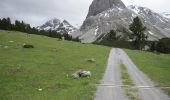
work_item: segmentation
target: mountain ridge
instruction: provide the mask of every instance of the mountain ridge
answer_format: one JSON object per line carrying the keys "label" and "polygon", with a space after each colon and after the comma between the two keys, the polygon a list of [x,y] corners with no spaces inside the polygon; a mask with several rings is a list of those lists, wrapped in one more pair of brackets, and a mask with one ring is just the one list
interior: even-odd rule
{"label": "mountain ridge", "polygon": [[73,26],[66,20],[64,20],[62,21],[56,18],[52,18],[54,19],[51,19],[47,21],[42,25],[38,26],[37,27],[38,30],[43,30],[48,31],[49,30],[53,30],[59,33],[66,33],[71,34],[75,31],[78,30]]}

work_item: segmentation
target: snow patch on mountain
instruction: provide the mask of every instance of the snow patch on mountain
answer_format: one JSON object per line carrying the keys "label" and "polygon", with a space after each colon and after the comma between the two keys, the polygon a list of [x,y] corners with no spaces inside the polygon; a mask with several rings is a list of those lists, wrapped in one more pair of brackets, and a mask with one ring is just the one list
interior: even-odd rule
{"label": "snow patch on mountain", "polygon": [[161,13],[162,16],[170,19],[170,13],[166,12]]}
{"label": "snow patch on mountain", "polygon": [[[160,22],[165,23],[169,22],[169,20],[165,18],[168,18],[164,16],[167,15],[168,17],[168,14],[164,14],[163,16],[163,14],[159,14],[149,9],[149,8],[137,6],[138,5],[131,5],[127,7],[129,8],[127,9],[129,9],[134,12],[138,15],[144,18],[145,19],[147,19],[144,21],[149,20],[154,20],[149,18],[151,18],[151,17],[160,21]],[[170,13],[169,16],[170,18]]]}
{"label": "snow patch on mountain", "polygon": [[97,25],[97,28],[95,30],[95,35],[97,35],[98,29],[99,29]]}
{"label": "snow patch on mountain", "polygon": [[135,12],[137,14],[141,13],[140,12],[140,11],[139,7],[134,5],[130,5],[129,7],[128,5],[128,8]]}
{"label": "snow patch on mountain", "polygon": [[148,31],[150,35],[155,35],[153,32],[149,31]]}

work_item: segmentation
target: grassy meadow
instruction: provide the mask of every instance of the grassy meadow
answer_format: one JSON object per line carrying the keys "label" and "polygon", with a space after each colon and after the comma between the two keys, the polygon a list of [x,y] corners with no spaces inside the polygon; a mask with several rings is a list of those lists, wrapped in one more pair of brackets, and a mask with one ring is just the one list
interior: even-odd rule
{"label": "grassy meadow", "polygon": [[[36,35],[28,35],[25,33],[10,31],[4,31],[0,30],[0,100],[92,100],[94,93],[96,89],[95,85],[101,79],[104,72],[110,50],[110,48],[103,46],[98,46],[91,44],[84,44],[68,41],[63,41],[59,40],[59,39]],[[87,78],[75,79],[71,77],[71,74],[80,69],[83,69],[91,71],[93,77]],[[22,43],[32,44],[36,48],[31,48],[27,49],[22,47]],[[96,62],[88,62],[88,60],[94,58]]]}
{"label": "grassy meadow", "polygon": [[[157,85],[158,86],[163,87],[170,86],[170,54],[164,54],[148,52],[135,50],[126,50],[128,49],[125,50],[133,61],[139,68],[142,71],[150,77]],[[165,92],[170,96],[170,87],[169,89],[165,89],[164,87]]]}

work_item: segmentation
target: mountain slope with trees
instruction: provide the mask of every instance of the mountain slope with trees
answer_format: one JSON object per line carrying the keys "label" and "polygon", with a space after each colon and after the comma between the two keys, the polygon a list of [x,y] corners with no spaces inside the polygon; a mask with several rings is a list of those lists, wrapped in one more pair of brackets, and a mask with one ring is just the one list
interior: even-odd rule
{"label": "mountain slope with trees", "polygon": [[32,34],[43,35],[55,38],[60,38],[60,40],[63,36],[66,40],[77,41],[79,42],[79,39],[78,38],[74,38],[66,32],[65,33],[61,33],[57,32],[54,30],[39,30],[36,28],[35,27],[31,27],[30,24],[26,24],[25,22],[17,20],[16,19],[14,24],[12,24],[10,18],[2,18],[4,19],[0,19],[0,29],[12,31],[16,31],[25,32],[29,34]]}
{"label": "mountain slope with trees", "polygon": [[169,37],[170,39],[170,19],[167,18],[158,13],[155,12],[145,7],[132,6],[126,7],[121,0],[93,0],[93,1],[89,8],[89,12],[83,24],[80,29],[81,33],[79,36],[82,41],[83,42],[88,43],[97,42],[95,41],[99,42],[103,39],[100,37],[107,36],[105,35],[111,31],[109,30],[113,30],[117,32],[115,33],[118,35],[120,35],[127,40],[129,39],[125,36],[130,32],[129,28],[129,26],[133,21],[133,20],[137,15],[141,20],[142,22],[147,28],[146,32],[148,33],[148,40],[151,41],[160,40],[158,39]]}

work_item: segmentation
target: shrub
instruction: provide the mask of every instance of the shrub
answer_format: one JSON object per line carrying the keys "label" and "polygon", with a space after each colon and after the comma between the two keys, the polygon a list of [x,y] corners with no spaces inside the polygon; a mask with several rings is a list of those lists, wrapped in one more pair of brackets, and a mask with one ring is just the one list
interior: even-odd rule
{"label": "shrub", "polygon": [[170,53],[170,38],[163,38],[159,40],[157,44],[156,49],[158,52],[165,53]]}

